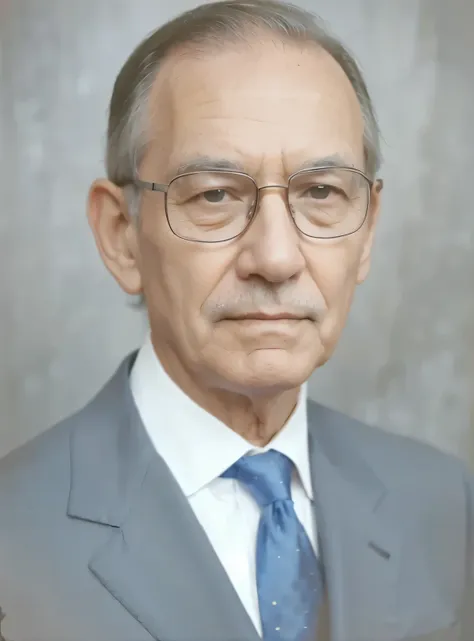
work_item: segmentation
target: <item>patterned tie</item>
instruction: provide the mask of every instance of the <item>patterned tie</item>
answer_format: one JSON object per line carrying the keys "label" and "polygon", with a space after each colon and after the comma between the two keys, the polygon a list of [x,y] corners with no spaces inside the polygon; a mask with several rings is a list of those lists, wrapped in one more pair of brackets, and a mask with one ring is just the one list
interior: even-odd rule
{"label": "patterned tie", "polygon": [[261,515],[257,537],[256,561],[257,567],[257,588],[264,641],[315,641],[317,614],[322,597],[323,590],[321,569],[309,539],[296,515],[291,495],[290,485],[293,464],[286,456],[274,450],[260,454],[243,457],[222,474],[223,477],[235,479],[244,484],[261,508]]}

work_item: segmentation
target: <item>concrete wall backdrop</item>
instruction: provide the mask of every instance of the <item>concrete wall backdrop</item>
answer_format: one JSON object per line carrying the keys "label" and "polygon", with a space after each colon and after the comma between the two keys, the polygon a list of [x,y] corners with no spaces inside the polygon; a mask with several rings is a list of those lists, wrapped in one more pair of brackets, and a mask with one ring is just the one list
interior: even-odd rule
{"label": "concrete wall backdrop", "polygon": [[[300,3],[320,13],[353,50],[364,69],[378,110],[384,138],[385,200],[371,277],[359,291],[350,321],[334,360],[314,375],[310,391],[316,399],[383,428],[412,435],[474,460],[473,412],[474,268],[473,234],[474,224],[474,44],[472,36],[474,2],[463,0],[308,0]],[[110,374],[127,351],[140,344],[146,327],[143,316],[132,308],[99,262],[85,219],[85,198],[90,181],[101,173],[107,103],[117,70],[133,47],[152,28],[196,2],[180,0],[174,4],[161,0],[4,0],[0,5],[1,76],[0,95],[0,268],[1,321],[0,328],[0,454],[5,453],[85,403]]]}

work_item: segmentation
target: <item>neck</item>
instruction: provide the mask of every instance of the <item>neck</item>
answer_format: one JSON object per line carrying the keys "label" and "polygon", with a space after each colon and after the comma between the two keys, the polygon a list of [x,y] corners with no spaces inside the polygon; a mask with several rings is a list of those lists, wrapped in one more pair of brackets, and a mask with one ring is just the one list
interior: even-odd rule
{"label": "neck", "polygon": [[284,426],[296,407],[299,393],[299,389],[286,391],[280,394],[257,398],[220,391],[216,391],[209,396],[209,408],[201,405],[251,444],[260,447],[266,446]]}
{"label": "neck", "polygon": [[155,352],[168,376],[196,403],[241,436],[250,443],[258,447],[266,446],[284,426],[295,409],[300,392],[299,388],[265,394],[260,390],[256,393],[235,393],[222,388],[206,386],[182,366],[176,358],[169,358],[162,351],[157,344],[153,341]]}

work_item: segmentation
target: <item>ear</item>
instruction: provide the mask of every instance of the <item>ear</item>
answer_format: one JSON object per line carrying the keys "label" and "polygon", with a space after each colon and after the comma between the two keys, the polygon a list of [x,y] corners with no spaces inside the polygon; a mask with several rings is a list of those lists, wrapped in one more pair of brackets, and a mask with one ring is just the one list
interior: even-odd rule
{"label": "ear", "polygon": [[94,182],[89,190],[88,205],[88,221],[93,233],[98,250],[105,265],[125,292],[132,295],[139,295],[142,291],[142,281],[139,266],[137,227],[130,218],[124,194],[123,189],[106,179],[99,179]]}
{"label": "ear", "polygon": [[378,219],[381,202],[381,194],[383,187],[383,179],[377,179],[373,184],[371,192],[369,210],[367,218],[367,231],[361,256],[359,266],[357,277],[357,284],[360,284],[365,281],[369,272],[371,259],[371,253],[374,239],[375,229]]}

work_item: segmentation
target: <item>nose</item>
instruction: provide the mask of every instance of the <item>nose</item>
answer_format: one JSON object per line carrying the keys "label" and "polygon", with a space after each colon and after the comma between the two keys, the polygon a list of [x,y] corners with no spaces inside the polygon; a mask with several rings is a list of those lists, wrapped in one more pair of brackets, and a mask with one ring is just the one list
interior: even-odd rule
{"label": "nose", "polygon": [[237,268],[239,277],[245,279],[256,277],[262,278],[271,283],[282,283],[289,280],[296,279],[305,267],[305,260],[300,247],[300,235],[294,224],[285,199],[284,190],[277,186],[261,189],[257,210],[252,224],[243,238],[243,247],[238,260]]}

